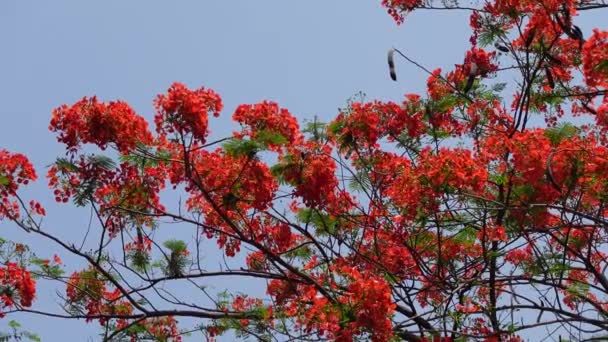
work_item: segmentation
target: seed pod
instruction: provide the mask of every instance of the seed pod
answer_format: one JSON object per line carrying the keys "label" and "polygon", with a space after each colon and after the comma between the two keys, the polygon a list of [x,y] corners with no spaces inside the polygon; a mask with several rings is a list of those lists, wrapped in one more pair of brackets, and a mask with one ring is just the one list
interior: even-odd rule
{"label": "seed pod", "polygon": [[470,75],[467,80],[467,82],[463,90],[463,91],[465,94],[469,92],[472,88],[474,84],[475,78],[475,76],[471,75]]}
{"label": "seed pod", "polygon": [[494,45],[496,49],[502,52],[507,53],[510,51],[508,48],[498,43],[494,43],[496,44]]}
{"label": "seed pod", "polygon": [[570,17],[570,12],[566,5],[567,4],[562,4],[562,11],[564,15],[564,24],[568,26],[572,25],[571,24]]}
{"label": "seed pod", "polygon": [[239,198],[231,192],[227,192],[223,197],[222,200],[222,204],[227,210],[231,210],[235,209],[237,204],[239,200]]}
{"label": "seed pod", "polygon": [[547,67],[545,67],[545,70],[547,78],[548,83],[551,89],[554,89],[555,85],[553,77],[551,72],[549,68]]}
{"label": "seed pod", "polygon": [[548,53],[545,53],[545,58],[551,63],[557,65],[561,65],[563,64],[561,60]]}
{"label": "seed pod", "polygon": [[576,37],[573,39],[576,39],[580,41],[584,41],[584,38],[582,30],[577,26],[573,24],[571,30],[574,37]]}
{"label": "seed pod", "polygon": [[395,68],[394,58],[394,54],[395,50],[392,48],[388,51],[388,60],[389,70],[390,76],[393,81],[396,81],[397,79]]}
{"label": "seed pod", "polygon": [[531,44],[532,43],[535,36],[535,34],[536,28],[532,28],[529,33],[527,37],[526,38],[524,43],[526,48],[528,48]]}
{"label": "seed pod", "polygon": [[172,251],[169,258],[167,266],[167,270],[168,276],[173,277],[179,277],[183,276],[180,263],[180,256],[177,252],[173,251]]}

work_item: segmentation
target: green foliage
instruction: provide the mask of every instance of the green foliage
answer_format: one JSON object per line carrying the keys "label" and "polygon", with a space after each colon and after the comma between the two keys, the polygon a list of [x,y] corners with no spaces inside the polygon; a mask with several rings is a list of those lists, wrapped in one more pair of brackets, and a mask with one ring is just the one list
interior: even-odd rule
{"label": "green foliage", "polygon": [[305,208],[298,211],[297,216],[298,220],[303,223],[312,225],[316,229],[316,233],[321,236],[326,236],[329,234],[335,234],[339,230],[339,226],[340,220],[336,218],[330,217],[329,215],[322,213],[317,210],[309,208]]}
{"label": "green foliage", "polygon": [[182,253],[187,250],[187,245],[184,241],[172,239],[173,240],[164,241],[163,246],[170,250],[172,252],[178,253]]}
{"label": "green foliage", "polygon": [[309,260],[312,254],[312,252],[310,248],[306,245],[302,245],[295,248],[286,253],[285,254],[286,257],[297,258],[303,260]]}
{"label": "green foliage", "polygon": [[595,67],[596,70],[602,72],[608,72],[608,60],[603,60],[599,62]]}
{"label": "green foliage", "polygon": [[578,297],[586,297],[589,292],[590,288],[590,285],[586,283],[580,282],[575,282],[568,286],[566,290],[568,293]]}
{"label": "green foliage", "polygon": [[283,157],[281,163],[271,166],[270,169],[271,173],[275,178],[279,184],[284,185],[289,184],[285,178],[284,173],[288,170],[294,167],[300,167],[295,164],[295,160],[293,155],[288,154]]}
{"label": "green foliage", "polygon": [[454,242],[468,246],[470,246],[474,244],[476,240],[477,232],[478,231],[474,228],[469,226],[462,229],[457,233],[453,236],[453,238]]}
{"label": "green foliage", "polygon": [[566,122],[562,122],[555,127],[550,127],[545,130],[544,135],[550,140],[553,145],[557,145],[565,139],[569,139],[574,137],[581,131],[577,127],[570,123]]}
{"label": "green foliage", "polygon": [[475,83],[476,90],[479,85],[479,90],[477,96],[478,98],[483,99],[489,101],[500,100],[500,92],[506,87],[506,83],[501,83],[495,84],[490,87],[480,83]]}
{"label": "green foliage", "polygon": [[38,273],[51,278],[57,278],[61,277],[64,273],[63,268],[59,265],[51,262],[47,259],[42,259],[35,257],[30,259],[31,264],[39,266],[40,268],[38,271]]}
{"label": "green foliage", "polygon": [[30,341],[40,342],[41,338],[37,334],[23,330],[19,330],[22,326],[20,323],[14,320],[10,320],[8,324],[12,331],[11,333],[0,333],[0,342],[7,341],[23,341],[24,338]]}
{"label": "green foliage", "polygon": [[486,30],[481,31],[478,37],[478,42],[481,47],[485,47],[490,45],[497,41],[498,39],[506,34],[503,28],[503,26],[498,23],[489,23],[485,26]]}
{"label": "green foliage", "polygon": [[282,146],[288,144],[288,139],[283,135],[277,132],[270,130],[261,130],[256,132],[255,136],[250,140],[235,138],[230,139],[222,145],[227,154],[234,157],[246,156],[249,157],[254,157],[259,151],[266,150],[271,146]]}
{"label": "green foliage", "polygon": [[526,198],[526,199],[530,197],[534,194],[534,187],[530,184],[524,184],[520,185],[514,186],[512,192],[515,198]]}
{"label": "green foliage", "polygon": [[262,130],[257,132],[253,140],[261,144],[262,146],[267,147],[271,145],[285,145],[289,142],[287,138],[281,134],[270,130]]}
{"label": "green foliage", "polygon": [[327,139],[327,135],[326,132],[327,128],[327,124],[322,122],[319,122],[315,120],[316,121],[308,122],[303,130],[303,133],[308,134],[312,137],[314,141],[318,141]]}
{"label": "green foliage", "polygon": [[88,157],[88,163],[93,166],[97,168],[100,168],[107,171],[112,170],[116,168],[116,165],[114,161],[110,158],[106,156],[100,155],[92,155]]}
{"label": "green foliage", "polygon": [[246,156],[254,156],[258,152],[263,149],[264,145],[256,141],[240,139],[233,138],[229,140],[225,143],[222,146],[228,155],[235,157]]}
{"label": "green foliage", "polygon": [[150,262],[150,258],[149,254],[144,251],[138,249],[129,251],[127,256],[131,262],[131,266],[135,269],[142,272],[145,271]]}
{"label": "green foliage", "polygon": [[359,170],[356,175],[356,176],[352,178],[349,182],[349,189],[354,192],[362,192],[367,189],[370,189],[372,184],[371,183],[371,178],[370,178],[368,173],[364,170]]}
{"label": "green foliage", "polygon": [[67,159],[65,158],[58,158],[55,163],[56,167],[60,170],[65,170],[71,172],[77,172],[79,171],[79,167]]}
{"label": "green foliage", "polygon": [[[98,186],[98,182],[96,178],[93,177],[88,179],[84,179],[75,192],[73,199],[75,205],[81,207],[86,205],[92,196]],[[116,168],[115,162],[109,157],[101,155],[90,155],[87,159],[87,164],[94,168],[109,171]],[[58,158],[55,163],[56,167],[63,173],[79,172],[80,168],[69,160],[64,158]]]}
{"label": "green foliage", "polygon": [[168,151],[160,150],[154,151],[142,145],[138,145],[138,153],[134,153],[126,155],[122,155],[119,157],[121,162],[125,162],[138,167],[142,169],[146,167],[157,167],[162,164],[167,165],[171,156]]}
{"label": "green foliage", "polygon": [[167,276],[174,277],[182,276],[184,272],[183,272],[187,264],[187,260],[185,254],[187,247],[186,243],[180,240],[168,240],[163,244],[166,248],[170,250],[171,252],[168,258],[165,262],[163,271]]}
{"label": "green foliage", "polygon": [[431,106],[431,108],[435,108],[440,112],[445,112],[451,109],[455,106],[459,104],[461,101],[459,97],[453,94],[448,95],[443,97]]}

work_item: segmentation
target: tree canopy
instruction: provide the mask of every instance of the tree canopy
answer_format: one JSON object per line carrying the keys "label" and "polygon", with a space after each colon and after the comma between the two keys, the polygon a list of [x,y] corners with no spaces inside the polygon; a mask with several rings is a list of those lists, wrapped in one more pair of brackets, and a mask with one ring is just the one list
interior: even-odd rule
{"label": "tree canopy", "polygon": [[[567,340],[608,339],[608,102],[608,30],[583,31],[575,24],[581,11],[606,11],[605,1],[544,0],[463,2],[449,1],[383,0],[381,4],[398,25],[407,25],[407,14],[419,10],[462,10],[470,12],[470,48],[451,70],[434,69],[395,48],[388,49],[387,82],[400,81],[399,66],[409,62],[429,74],[424,94],[406,94],[397,101],[378,101],[355,96],[329,123],[315,119],[300,124],[289,110],[272,101],[239,105],[230,118],[241,128],[219,141],[208,138],[214,117],[224,117],[221,95],[208,88],[191,89],[177,82],[156,98],[154,122],[150,124],[123,101],[100,102],[94,95],[54,109],[49,128],[66,150],[46,172],[46,180],[57,202],[93,210],[96,221],[87,228],[72,227],[74,239],[61,238],[45,225],[45,205],[20,194],[38,176],[27,156],[0,148],[0,219],[41,238],[87,265],[83,269],[64,264],[58,256],[40,255],[23,241],[0,240],[0,313],[4,317],[16,312],[99,323],[102,339],[178,341],[188,334],[202,334],[208,341],[227,336],[264,340],[483,341],[521,341],[523,335]],[[62,304],[51,310],[36,308],[36,293],[41,279],[57,284]],[[216,243],[218,253],[231,260],[223,265],[206,264],[200,255],[208,240]],[[245,287],[213,293],[206,286],[223,278]],[[192,240],[159,238],[157,232],[169,229],[188,230]],[[37,338],[14,323],[12,336]],[[255,283],[266,293],[247,292]],[[191,300],[194,291],[204,300]],[[175,203],[166,198],[185,198]]]}

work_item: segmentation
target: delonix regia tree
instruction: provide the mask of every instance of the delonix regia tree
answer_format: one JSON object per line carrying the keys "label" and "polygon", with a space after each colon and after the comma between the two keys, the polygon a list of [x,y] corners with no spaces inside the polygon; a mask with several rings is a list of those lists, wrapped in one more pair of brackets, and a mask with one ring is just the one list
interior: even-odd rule
{"label": "delonix regia tree", "polygon": [[[220,95],[207,88],[192,90],[177,82],[156,99],[153,129],[123,101],[101,102],[92,96],[54,110],[49,127],[67,150],[48,170],[47,180],[58,201],[92,209],[97,222],[81,229],[66,222],[72,240],[60,239],[57,228],[44,226],[45,208],[34,199],[24,198],[19,191],[38,176],[26,156],[0,149],[0,218],[52,244],[81,262],[78,268],[52,256],[37,256],[24,242],[1,241],[0,291],[2,316],[20,312],[99,323],[103,340],[181,340],[185,333],[198,333],[211,340],[222,336],[269,340],[302,340],[519,341],[524,336],[577,340],[608,338],[608,116],[608,31],[583,32],[576,24],[580,11],[605,10],[606,2],[565,0],[457,2],[446,1],[384,0],[382,4],[399,25],[406,14],[420,8],[469,10],[472,46],[452,70],[430,69],[399,50],[389,50],[390,77],[398,80],[399,64],[409,62],[429,73],[426,94],[407,94],[397,102],[353,100],[330,122],[311,121],[302,128],[289,111],[270,101],[240,105],[231,117],[241,128],[230,137],[210,142],[209,123],[223,111]],[[36,307],[36,289],[44,282],[59,285],[58,299],[65,303],[53,309]],[[216,241],[218,250],[233,266],[207,264],[199,255],[206,240]],[[193,241],[159,238],[165,229],[189,230]],[[224,279],[245,289],[212,293],[207,286]],[[246,291],[252,283],[264,285],[265,295],[256,296]],[[165,198],[174,193],[186,201],[162,205]]]}

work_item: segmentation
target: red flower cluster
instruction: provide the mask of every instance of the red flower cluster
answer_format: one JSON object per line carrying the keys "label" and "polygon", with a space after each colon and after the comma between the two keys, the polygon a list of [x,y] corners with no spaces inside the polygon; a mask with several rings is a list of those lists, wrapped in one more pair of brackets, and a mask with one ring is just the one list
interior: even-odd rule
{"label": "red flower cluster", "polygon": [[[0,149],[0,220],[5,217],[14,218],[19,218],[19,203],[13,199],[18,189],[21,184],[26,185],[30,182],[37,179],[36,173],[32,165],[24,155],[11,153],[4,149]],[[33,205],[33,212],[44,215],[44,209],[36,201]]]}
{"label": "red flower cluster", "polygon": [[[182,335],[178,329],[177,325],[178,321],[172,316],[166,316],[157,318],[148,319],[139,324],[144,327],[148,334],[150,334],[155,340],[162,341],[166,341],[170,340],[173,341],[178,342],[182,341]],[[131,342],[139,341],[136,334],[133,334]]]}
{"label": "red flower cluster", "polygon": [[[101,274],[99,274],[95,269],[91,268],[80,272],[74,272],[70,277],[67,283],[66,291],[67,299],[70,305],[81,308],[86,311],[86,315],[93,317],[101,315],[116,314],[132,314],[132,308],[129,302],[121,300],[121,293],[117,290],[109,291],[106,286],[106,282]],[[108,319],[104,317],[99,317],[99,322],[103,325],[107,323]],[[88,322],[94,318],[87,318]]]}
{"label": "red flower cluster", "polygon": [[398,205],[404,208],[409,215],[408,218],[413,219],[419,212],[419,208],[424,208],[432,212],[438,208],[436,200],[446,192],[468,190],[474,192],[482,191],[487,178],[487,172],[471,154],[469,150],[461,149],[449,149],[445,148],[440,150],[438,154],[433,154],[428,150],[422,151],[418,166],[406,168],[392,185],[386,194]]}
{"label": "red flower cluster", "polygon": [[343,340],[348,341],[352,340],[352,333],[370,332],[373,341],[389,341],[393,334],[390,317],[393,313],[396,306],[393,302],[390,288],[384,279],[362,274],[354,268],[343,268],[341,271],[352,279],[348,287],[349,295],[340,298],[341,303],[347,305],[352,311],[355,318],[353,322],[348,326],[349,333],[343,332],[341,334],[343,338],[349,336]]}
{"label": "red flower cluster", "polygon": [[[30,307],[34,299],[36,291],[35,282],[31,277],[31,273],[15,263],[10,262],[4,267],[0,267],[0,279],[3,290],[0,296],[1,301],[2,299],[2,308],[9,308],[15,306],[15,300],[18,299],[21,306],[24,307]],[[4,316],[0,311],[0,317]]]}
{"label": "red flower cluster", "polygon": [[[270,101],[265,101],[261,103],[250,105],[241,105],[237,107],[232,117],[234,121],[246,126],[241,132],[234,132],[235,137],[240,138],[245,136],[249,136],[253,139],[263,131],[267,131],[280,134],[288,141],[290,145],[296,144],[301,142],[303,138],[299,130],[298,122],[288,110],[283,108],[279,108],[277,103]],[[272,150],[279,151],[280,147],[270,142],[269,146]]]}
{"label": "red flower cluster", "polygon": [[167,94],[159,95],[154,103],[157,110],[155,117],[156,131],[164,137],[168,134],[174,133],[182,137],[190,133],[195,140],[200,143],[204,143],[208,134],[208,113],[211,112],[216,118],[223,108],[222,100],[219,95],[210,89],[201,88],[196,90],[191,90],[181,83],[174,83],[168,90]]}
{"label": "red flower cluster", "polygon": [[58,141],[65,144],[70,152],[75,152],[84,143],[94,143],[104,150],[108,144],[114,144],[119,151],[126,152],[135,148],[138,143],[149,144],[153,138],[147,127],[147,123],[141,116],[137,115],[129,105],[121,101],[115,101],[107,103],[98,102],[97,97],[85,98],[71,106],[64,105],[54,110],[49,129],[54,132],[59,132]]}
{"label": "red flower cluster", "polygon": [[412,11],[418,6],[423,4],[423,0],[382,0],[382,5],[388,9],[388,12],[398,24],[402,24],[404,20],[404,16],[408,13]]}
{"label": "red flower cluster", "polygon": [[303,152],[296,151],[281,158],[280,162],[285,165],[285,170],[283,174],[284,179],[295,187],[294,195],[301,197],[305,204],[312,207],[322,207],[333,201],[336,197],[336,190],[338,183],[335,173],[336,169],[336,164],[330,155],[331,151],[330,146],[324,146],[317,151]]}
{"label": "red flower cluster", "polygon": [[484,77],[493,72],[497,71],[497,65],[492,62],[492,60],[495,56],[496,52],[486,52],[485,50],[473,47],[471,50],[467,51],[464,63],[462,66],[464,73],[467,75],[479,76]]}
{"label": "red flower cluster", "polygon": [[603,87],[604,89],[608,89],[608,31],[602,31],[598,29],[594,29],[592,34],[583,46],[583,70],[587,84],[592,87]]}
{"label": "red flower cluster", "polygon": [[419,96],[408,94],[401,105],[391,102],[384,103],[379,101],[365,103],[355,102],[346,111],[342,111],[332,123],[333,130],[331,136],[334,142],[344,149],[363,148],[378,148],[380,139],[386,137],[393,142],[400,134],[404,133],[411,138],[418,138],[425,132],[426,126],[423,120],[424,110]]}

